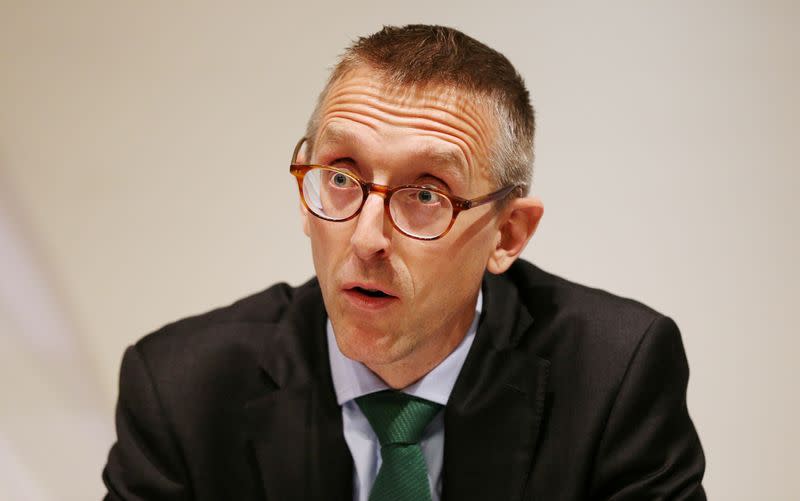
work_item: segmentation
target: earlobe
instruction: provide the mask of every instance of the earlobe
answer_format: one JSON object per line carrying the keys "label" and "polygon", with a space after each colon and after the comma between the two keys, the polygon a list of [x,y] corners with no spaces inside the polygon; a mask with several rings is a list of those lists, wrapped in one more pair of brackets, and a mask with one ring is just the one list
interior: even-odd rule
{"label": "earlobe", "polygon": [[504,210],[504,219],[498,229],[499,241],[490,255],[487,264],[487,270],[494,274],[504,273],[519,256],[536,230],[543,214],[544,209],[541,200],[535,197],[513,199]]}

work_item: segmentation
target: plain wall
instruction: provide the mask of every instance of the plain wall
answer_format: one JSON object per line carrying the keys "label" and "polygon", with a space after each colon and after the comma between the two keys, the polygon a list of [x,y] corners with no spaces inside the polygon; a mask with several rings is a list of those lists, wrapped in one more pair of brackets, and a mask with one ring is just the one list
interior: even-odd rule
{"label": "plain wall", "polygon": [[691,368],[688,403],[707,455],[706,488],[712,500],[788,500],[796,496],[800,417],[794,367],[799,345],[794,315],[800,293],[797,134],[800,129],[800,3],[788,1],[557,1],[502,2],[411,1],[387,4],[350,0],[313,5],[303,2],[0,2],[0,372],[0,496],[4,499],[83,499],[101,496],[100,472],[113,439],[113,411],[120,358],[126,346],[169,321],[227,303],[279,281],[299,284],[314,274],[307,240],[301,232],[296,187],[288,172],[288,160],[334,59],[351,40],[387,24],[436,23],[457,27],[507,55],[530,87],[538,120],[534,190],[545,202],[545,217],[523,257],[568,278],[640,300],[675,318],[681,329]]}

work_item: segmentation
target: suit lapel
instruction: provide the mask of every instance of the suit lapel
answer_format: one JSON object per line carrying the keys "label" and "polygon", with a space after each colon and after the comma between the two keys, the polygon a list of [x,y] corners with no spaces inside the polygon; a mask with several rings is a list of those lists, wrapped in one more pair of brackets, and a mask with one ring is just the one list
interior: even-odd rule
{"label": "suit lapel", "polygon": [[324,332],[325,313],[318,287],[299,289],[282,322],[274,326],[262,355],[263,376],[269,389],[245,405],[245,428],[255,465],[259,472],[266,499],[272,501],[299,499],[311,499],[352,500],[352,460],[343,435],[341,410],[336,401],[331,378]]}
{"label": "suit lapel", "polygon": [[445,411],[445,441],[443,479],[443,501],[456,501],[494,499],[519,500],[532,467],[543,411],[549,363],[526,350],[527,333],[533,328],[534,320],[519,300],[516,289],[504,279],[487,275],[484,291],[485,312],[472,347],[454,388]]}

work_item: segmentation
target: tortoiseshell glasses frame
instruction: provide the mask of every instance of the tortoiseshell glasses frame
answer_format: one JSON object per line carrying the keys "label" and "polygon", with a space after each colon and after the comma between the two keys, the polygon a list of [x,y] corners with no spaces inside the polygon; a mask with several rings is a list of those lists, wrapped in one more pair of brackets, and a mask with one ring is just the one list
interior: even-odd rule
{"label": "tortoiseshell glasses frame", "polygon": [[[430,241],[441,238],[448,233],[453,226],[457,217],[461,212],[505,198],[521,185],[510,185],[488,194],[471,199],[466,199],[449,194],[435,187],[410,184],[400,185],[392,187],[364,181],[352,172],[348,170],[321,164],[300,164],[296,162],[300,149],[307,140],[304,136],[297,144],[294,150],[290,166],[290,172],[297,180],[300,197],[305,208],[313,215],[323,220],[335,222],[344,222],[352,219],[360,213],[370,193],[376,193],[382,196],[384,200],[384,209],[394,228],[403,234],[414,239]],[[421,190],[433,193],[449,201],[451,206],[451,214],[449,222],[443,230],[433,235],[422,236],[411,232],[398,224],[392,214],[390,203],[393,195],[399,191],[409,189]],[[307,173],[315,169],[322,169],[343,174],[353,181],[357,182],[360,187],[362,195],[360,203],[353,213],[345,217],[329,217],[314,210],[309,204],[304,191],[304,179]]]}

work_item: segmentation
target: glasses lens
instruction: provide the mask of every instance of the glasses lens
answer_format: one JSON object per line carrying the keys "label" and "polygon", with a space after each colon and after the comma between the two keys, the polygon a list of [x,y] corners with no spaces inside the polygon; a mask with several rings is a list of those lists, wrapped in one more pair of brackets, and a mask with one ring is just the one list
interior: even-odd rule
{"label": "glasses lens", "polygon": [[453,207],[450,199],[436,192],[422,188],[404,188],[395,192],[390,201],[390,211],[395,224],[405,232],[413,236],[421,238],[434,238],[445,232],[450,224],[452,217]]}
{"label": "glasses lens", "polygon": [[348,218],[357,212],[361,205],[363,197],[363,192],[360,184],[354,177],[331,169],[321,168],[314,168],[306,173],[303,182],[303,194],[308,208],[317,215],[330,220],[340,220]]}

